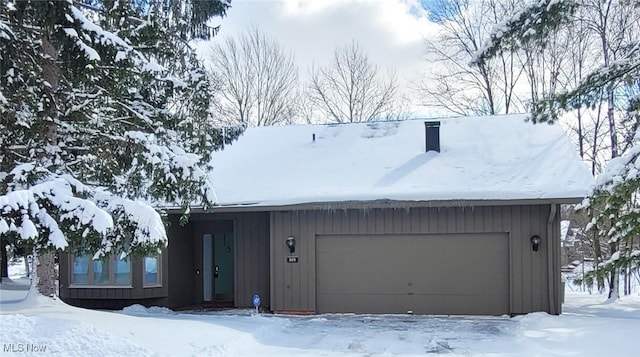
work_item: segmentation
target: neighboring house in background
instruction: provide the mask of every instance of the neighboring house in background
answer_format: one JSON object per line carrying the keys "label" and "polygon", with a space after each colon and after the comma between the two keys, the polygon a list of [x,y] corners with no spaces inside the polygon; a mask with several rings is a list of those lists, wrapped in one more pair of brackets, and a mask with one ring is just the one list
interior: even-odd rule
{"label": "neighboring house in background", "polygon": [[576,226],[576,223],[572,220],[561,220],[560,231],[562,255],[562,272],[571,272],[575,267],[583,258],[583,249],[582,242],[583,236],[582,229]]}
{"label": "neighboring house in background", "polygon": [[577,253],[576,246],[576,236],[575,232],[571,227],[571,220],[562,220],[560,223],[560,239],[562,254],[562,258],[561,262],[563,271],[570,269],[570,263],[574,261]]}
{"label": "neighboring house in background", "polygon": [[[525,123],[525,115],[326,125],[307,125],[249,128],[239,140],[214,156],[212,177],[220,203],[212,212],[195,212],[186,226],[178,225],[178,215],[170,215],[168,249],[154,263],[159,272],[152,283],[145,261],[133,261],[122,285],[114,274],[108,283],[90,284],[78,279],[92,273],[67,254],[61,257],[60,294],[63,300],[74,305],[102,308],[119,308],[134,303],[175,308],[202,306],[252,307],[252,295],[260,294],[264,309],[285,313],[324,313],[333,312],[497,315],[545,311],[554,315],[561,312],[560,204],[579,202],[593,185],[593,178],[559,125]],[[98,270],[118,266],[116,261]]]}
{"label": "neighboring house in background", "polygon": [[575,238],[574,233],[571,229],[570,231],[571,221],[569,220],[562,220],[560,223],[560,231],[561,243],[561,247],[573,247],[575,244]]}

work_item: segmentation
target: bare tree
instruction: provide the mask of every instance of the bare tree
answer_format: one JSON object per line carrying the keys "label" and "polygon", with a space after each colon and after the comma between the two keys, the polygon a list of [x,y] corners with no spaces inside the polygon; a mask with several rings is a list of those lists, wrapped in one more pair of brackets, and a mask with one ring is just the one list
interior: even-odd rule
{"label": "bare tree", "polygon": [[506,52],[473,67],[470,63],[482,46],[493,26],[503,20],[504,16],[514,8],[515,4],[512,0],[436,0],[437,4],[432,15],[441,26],[440,36],[426,42],[429,65],[424,74],[422,80],[414,84],[423,99],[422,105],[439,108],[458,115],[480,115],[518,112],[525,110],[524,101],[517,96],[516,85],[523,73],[524,69],[516,54]]}
{"label": "bare tree", "polygon": [[[618,60],[626,57],[629,46],[639,35],[640,19],[640,14],[634,4],[617,0],[583,0],[583,11],[578,13],[577,20],[585,23],[594,36],[594,43],[599,43],[599,53],[602,65],[609,67]],[[618,157],[621,153],[619,142],[622,137],[620,132],[617,128],[616,112],[619,108],[616,102],[622,92],[613,86],[609,86],[602,94],[602,98],[606,103],[606,117],[609,128],[609,134],[611,158]],[[624,99],[624,103],[629,102]]]}
{"label": "bare tree", "polygon": [[[559,86],[563,86],[560,82],[560,76],[563,69],[567,67],[566,63],[572,59],[567,54],[568,48],[575,39],[570,37],[566,33],[554,32],[551,36],[543,41],[527,43],[522,47],[521,51],[516,52],[524,66],[524,71],[526,79],[529,85],[530,97],[529,99],[532,104],[544,98],[548,95],[556,92]],[[576,62],[584,58],[580,53],[585,36],[580,36],[582,33],[577,33],[577,46],[573,46],[572,50],[576,50],[578,56]],[[582,65],[581,61],[578,65]]]}
{"label": "bare tree", "polygon": [[[585,76],[588,68],[593,68],[596,64],[593,57],[588,30],[583,21],[578,21],[570,25],[569,30],[560,34],[565,40],[560,42],[560,46],[554,40],[554,44],[557,50],[552,53],[564,52],[566,58],[562,65],[557,67],[558,71],[557,76],[558,85],[554,87],[554,91],[545,92],[541,93],[543,98],[548,93],[553,93],[558,87],[569,88],[575,88],[582,80]],[[577,137],[580,157],[586,159],[588,152],[589,143],[586,137],[589,132],[585,121],[595,116],[589,114],[582,108],[578,108],[575,112],[575,122],[569,125],[571,129]],[[593,121],[594,138],[598,137],[597,133],[601,126],[599,118]],[[591,170],[593,175],[600,170],[596,170],[597,162],[592,160]],[[597,149],[598,145],[596,141],[592,147]],[[541,98],[537,96],[536,100]]]}
{"label": "bare tree", "polygon": [[312,124],[319,123],[320,121],[316,114],[316,109],[311,99],[311,96],[307,88],[298,98],[297,103],[297,113],[296,122],[308,124]]}
{"label": "bare tree", "polygon": [[311,71],[311,82],[309,88],[309,93],[311,101],[320,112],[332,122],[360,122],[387,119],[395,115],[395,101],[397,86],[395,73],[389,73],[388,79],[381,78],[377,67],[371,63],[356,41],[352,41],[349,45],[342,47],[336,47],[332,64],[325,67],[313,67]]}
{"label": "bare tree", "polygon": [[210,60],[212,64],[212,74],[219,87],[215,105],[220,121],[229,124],[241,123],[250,126],[272,125],[290,122],[296,114],[296,99],[298,95],[298,71],[292,54],[286,52],[276,40],[261,33],[258,29],[254,28],[235,38],[229,38],[222,44],[216,44],[212,46]]}

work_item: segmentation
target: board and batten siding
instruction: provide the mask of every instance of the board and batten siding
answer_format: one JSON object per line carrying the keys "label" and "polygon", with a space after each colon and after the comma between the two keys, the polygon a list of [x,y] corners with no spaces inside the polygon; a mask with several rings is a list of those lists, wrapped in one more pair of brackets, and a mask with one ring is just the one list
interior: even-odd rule
{"label": "board and batten siding", "polygon": [[183,227],[174,226],[169,232],[170,274],[169,284],[170,288],[169,293],[170,307],[179,307],[203,303],[203,290],[202,277],[196,274],[197,269],[202,271],[202,231],[212,232],[229,229],[218,228],[223,221],[232,224],[234,239],[234,307],[252,307],[252,295],[260,294],[262,307],[270,307],[269,286],[269,212],[236,212],[234,213],[192,213],[188,224]]}
{"label": "board and batten siding", "polygon": [[[473,233],[507,233],[509,238],[509,280],[510,314],[522,314],[537,311],[546,311],[553,314],[560,314],[560,277],[559,206],[545,205],[486,206],[464,207],[425,207],[405,209],[380,208],[366,209],[278,211],[271,212],[271,310],[279,312],[316,312],[316,236],[321,235],[375,235]],[[296,237],[296,250],[294,255],[299,257],[299,263],[287,263],[286,258],[290,255],[284,241],[290,236]],[[533,253],[530,241],[531,235],[538,235],[543,238],[539,251]],[[469,269],[473,269],[473,262],[456,261],[455,264],[469,264]]]}
{"label": "board and batten siding", "polygon": [[143,287],[142,278],[142,259],[132,261],[132,283],[130,287],[90,286],[69,287],[72,269],[70,256],[66,253],[60,254],[60,295],[63,300],[74,305],[92,308],[118,309],[135,303],[180,308],[201,304],[203,299],[201,275],[195,274],[198,269],[202,270],[202,237],[198,235],[200,230],[230,224],[234,234],[234,307],[252,307],[252,296],[257,293],[261,295],[262,306],[268,309],[270,304],[269,287],[269,212],[238,212],[234,213],[193,213],[187,225],[180,225],[178,214],[172,214],[168,216],[167,234],[169,238],[168,246],[162,257],[162,287]]}
{"label": "board and batten siding", "polygon": [[191,224],[183,225],[179,224],[180,218],[179,214],[169,215],[168,221],[167,234],[169,239],[167,252],[169,263],[168,278],[169,290],[167,307],[174,308],[186,306],[195,304],[194,292],[195,279],[193,278],[195,270],[193,237]]}

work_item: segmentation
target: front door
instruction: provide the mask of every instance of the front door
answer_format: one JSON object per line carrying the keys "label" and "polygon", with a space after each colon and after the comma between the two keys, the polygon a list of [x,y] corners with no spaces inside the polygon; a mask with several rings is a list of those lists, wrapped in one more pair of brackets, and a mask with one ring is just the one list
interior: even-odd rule
{"label": "front door", "polygon": [[203,282],[203,300],[206,302],[219,303],[228,303],[234,301],[234,253],[233,249],[234,245],[232,233],[206,233],[202,235],[203,259],[203,272],[202,276]]}

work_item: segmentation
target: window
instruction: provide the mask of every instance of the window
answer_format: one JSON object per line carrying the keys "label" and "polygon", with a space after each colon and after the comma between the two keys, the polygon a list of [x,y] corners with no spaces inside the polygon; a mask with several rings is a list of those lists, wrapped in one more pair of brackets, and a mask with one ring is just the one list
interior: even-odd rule
{"label": "window", "polygon": [[93,283],[99,285],[108,285],[110,281],[109,270],[110,260],[93,260]]}
{"label": "window", "polygon": [[72,282],[76,284],[88,284],[89,280],[89,256],[85,255],[79,256],[74,257],[73,262],[73,269]]}
{"label": "window", "polygon": [[160,260],[159,256],[146,256],[143,262],[144,268],[143,270],[144,274],[143,279],[143,283],[145,287],[157,286],[161,285],[160,274]]}
{"label": "window", "polygon": [[130,261],[111,256],[107,259],[101,260],[93,260],[90,255],[82,255],[72,257],[72,276],[71,283],[77,285],[123,285],[127,286],[131,285],[131,265]]}
{"label": "window", "polygon": [[131,264],[129,260],[123,260],[118,258],[114,258],[114,284],[119,285],[123,284],[130,285],[131,283]]}

